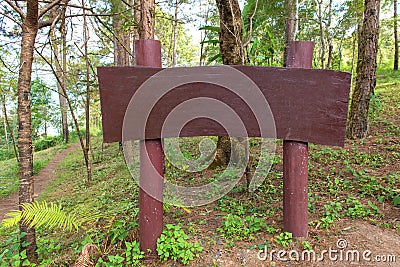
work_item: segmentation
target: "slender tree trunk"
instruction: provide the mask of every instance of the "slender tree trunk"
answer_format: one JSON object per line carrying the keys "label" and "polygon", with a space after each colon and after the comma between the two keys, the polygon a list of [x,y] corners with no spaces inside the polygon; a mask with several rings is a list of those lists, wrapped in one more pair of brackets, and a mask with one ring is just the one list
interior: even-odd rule
{"label": "slender tree trunk", "polygon": [[[243,26],[240,7],[237,0],[216,0],[218,11],[219,9],[220,21],[220,49],[224,65],[240,65],[244,64],[243,37]],[[224,137],[218,137],[216,158],[211,167],[222,166],[227,166],[231,156],[231,142],[229,137],[222,136]],[[233,146],[235,148],[235,143],[243,141],[243,138],[232,138]]]}
{"label": "slender tree trunk", "polygon": [[[141,7],[140,0],[134,0],[134,13],[135,29],[133,37],[134,37],[134,40],[138,40],[139,38],[139,27],[141,19],[141,10],[140,12]],[[132,64],[135,65],[135,62]]]}
{"label": "slender tree trunk", "polygon": [[[206,40],[207,36],[207,30],[204,30],[204,32],[202,32],[201,44],[200,51],[200,66],[203,66],[204,64],[205,57],[204,56],[204,41]],[[209,15],[210,10],[209,5],[206,5],[207,10],[205,14],[205,18],[204,25],[208,25]]]}
{"label": "slender tree trunk", "polygon": [[178,26],[178,16],[180,1],[178,0],[176,0],[175,3],[174,19],[173,24],[173,42],[172,61],[172,66],[174,66],[176,65],[177,49],[177,44]]}
{"label": "slender tree trunk", "polygon": [[328,57],[326,69],[330,69],[332,68],[333,54],[333,45],[332,36],[330,32],[330,28],[332,23],[332,8],[333,0],[331,0],[329,1],[328,12],[328,22],[326,26],[326,33],[328,45]]}
{"label": "slender tree trunk", "polygon": [[67,56],[66,58],[67,52],[66,30],[65,17],[66,8],[65,6],[62,14],[61,27],[60,25],[62,40],[62,74],[61,79],[64,90],[59,90],[59,99],[61,112],[62,124],[62,130],[63,138],[66,143],[68,143],[69,139],[68,117],[67,112],[67,107],[66,100],[64,96],[63,91],[67,91],[66,77],[65,76],[67,72]]}
{"label": "slender tree trunk", "polygon": [[147,0],[145,1],[140,1],[140,18],[138,27],[138,31],[139,39],[154,39],[155,17],[155,0]]}
{"label": "slender tree trunk", "polygon": [[[3,99],[3,111],[4,115],[5,131],[7,137],[7,128],[8,128],[12,142],[13,146],[14,152],[17,162],[19,162],[19,158],[17,146],[13,130],[10,125],[7,112],[6,103],[6,97],[4,94]],[[7,140],[7,144],[8,146],[8,142]]]}
{"label": "slender tree trunk", "polygon": [[7,147],[7,149],[8,151],[10,147],[9,146],[8,134],[6,120],[5,114],[6,114],[5,110],[3,108],[3,112],[4,114],[3,119],[5,139]]}
{"label": "slender tree trunk", "polygon": [[376,83],[376,72],[379,29],[379,22],[380,0],[365,0],[364,9],[364,19],[359,41],[357,72],[356,84],[352,96],[347,131],[347,136],[354,139],[359,138],[364,138],[368,131],[368,121],[369,103],[371,98],[374,94],[374,90]]}
{"label": "slender tree trunk", "polygon": [[283,66],[286,67],[287,63],[287,55],[288,51],[289,43],[295,40],[297,31],[297,14],[298,10],[297,5],[297,0],[285,0],[286,15],[285,24],[285,43],[283,61],[284,62]]}
{"label": "slender tree trunk", "polygon": [[394,70],[398,70],[399,54],[398,38],[397,23],[397,0],[394,0],[394,37]]}
{"label": "slender tree trunk", "polygon": [[[19,168],[20,175],[19,198],[19,204],[33,202],[33,167],[31,113],[30,105],[31,99],[31,76],[33,60],[35,40],[38,32],[38,0],[27,0],[27,12],[22,24],[22,35],[20,61],[18,84],[18,120],[19,124],[18,131]],[[35,229],[30,227],[21,221],[20,226],[20,232],[27,234],[20,237],[20,251],[26,250],[27,257],[30,262],[38,263],[38,256],[36,252],[36,248]],[[25,247],[22,245],[26,243],[29,244]]]}
{"label": "slender tree trunk", "polygon": [[[132,41],[132,37],[136,39],[139,38],[136,30],[133,35],[131,31],[122,29],[124,22],[119,14],[113,17],[113,21],[114,43],[114,66],[130,66],[134,62],[133,57]],[[113,13],[117,13],[126,12],[129,8],[123,1],[119,0],[112,0],[112,7]],[[136,21],[141,19],[137,17],[140,14],[138,8],[139,8],[137,2],[132,15],[134,15],[135,23],[139,23]],[[132,1],[130,0],[130,4],[134,5]]]}
{"label": "slender tree trunk", "polygon": [[318,2],[317,0],[318,6],[318,19],[319,23],[320,39],[321,49],[320,47],[320,52],[321,68],[325,69],[325,42],[324,31],[322,13],[322,8],[323,0],[319,0]]}
{"label": "slender tree trunk", "polygon": [[336,70],[340,71],[341,69],[342,60],[343,54],[342,56],[343,50],[342,52],[343,46],[343,37],[342,37],[340,42],[338,50],[339,50],[339,56],[338,65],[338,69]]}
{"label": "slender tree trunk", "polygon": [[[57,82],[57,86],[59,98],[59,103],[61,114],[61,118],[62,126],[61,124],[63,140],[68,143],[68,138],[69,132],[68,133],[67,111],[66,100],[63,92],[66,91],[66,81],[65,77],[66,69],[66,64],[64,65],[65,59],[66,61],[66,56],[63,55],[67,53],[64,49],[64,44],[62,44],[63,48],[62,55],[62,63],[56,63],[56,67],[57,75],[59,78],[59,82]],[[52,44],[51,42],[52,46],[53,52],[56,58],[59,58],[59,52],[58,43],[54,35],[55,34],[51,34]],[[62,42],[64,42],[64,37],[62,37]]]}
{"label": "slender tree trunk", "polygon": [[[88,42],[89,38],[88,33],[88,29],[86,13],[85,9],[83,9],[83,32],[84,48],[84,52],[86,72],[86,99],[85,108],[86,126],[85,147],[84,151],[85,161],[87,172],[87,181],[90,182],[92,181],[92,175],[91,164],[89,155],[90,147],[91,147],[90,142],[90,66],[88,54]],[[85,0],[82,0],[82,6],[85,6]]]}

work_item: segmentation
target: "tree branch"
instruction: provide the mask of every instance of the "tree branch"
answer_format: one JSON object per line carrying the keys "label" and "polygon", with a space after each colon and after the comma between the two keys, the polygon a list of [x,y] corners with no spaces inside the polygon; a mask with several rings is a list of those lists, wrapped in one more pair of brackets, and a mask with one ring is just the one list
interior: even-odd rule
{"label": "tree branch", "polygon": [[25,18],[25,13],[14,3],[10,0],[5,0],[8,5],[14,9],[20,16],[23,21]]}
{"label": "tree branch", "polygon": [[39,12],[39,16],[38,17],[39,19],[44,15],[50,10],[61,2],[63,0],[54,0],[54,1],[48,4]]}
{"label": "tree branch", "polygon": [[255,5],[254,12],[252,14],[249,19],[250,21],[249,31],[249,35],[248,39],[244,44],[243,46],[245,47],[250,43],[252,38],[253,24],[253,19],[256,13],[258,5],[258,0],[256,0]]}

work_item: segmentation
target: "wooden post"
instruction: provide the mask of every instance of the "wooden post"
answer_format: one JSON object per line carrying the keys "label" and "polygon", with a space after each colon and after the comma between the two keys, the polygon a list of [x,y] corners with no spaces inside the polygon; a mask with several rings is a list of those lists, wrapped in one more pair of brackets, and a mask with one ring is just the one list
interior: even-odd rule
{"label": "wooden post", "polygon": [[[152,256],[156,256],[156,243],[159,236],[161,235],[163,226],[163,204],[162,200],[163,194],[163,179],[161,179],[164,175],[164,156],[161,139],[154,139],[150,140],[140,141],[140,176],[139,183],[140,187],[139,192],[139,240],[141,250],[145,252],[148,257]],[[157,67],[161,67],[161,46],[159,41],[147,39],[145,40],[139,40],[135,41],[135,49],[136,65],[140,66]]]}
{"label": "wooden post", "polygon": [[[284,219],[284,231],[293,233],[293,237],[307,237],[308,233],[308,143],[288,140],[284,140],[283,145],[283,158],[284,170],[283,168],[284,181],[283,185],[284,189],[283,207]],[[289,43],[287,63],[287,67],[294,68],[312,68],[313,42],[298,41]]]}

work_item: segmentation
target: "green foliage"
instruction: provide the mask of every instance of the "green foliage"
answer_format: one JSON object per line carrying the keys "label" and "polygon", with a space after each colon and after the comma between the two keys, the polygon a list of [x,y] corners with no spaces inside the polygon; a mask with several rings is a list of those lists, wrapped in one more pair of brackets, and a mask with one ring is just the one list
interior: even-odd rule
{"label": "green foliage", "polygon": [[346,209],[345,214],[345,215],[352,218],[362,218],[366,219],[369,215],[379,214],[380,212],[378,208],[370,201],[368,201],[368,206],[370,207],[365,206],[357,199],[353,197],[349,197],[345,200],[348,205],[347,211]]}
{"label": "green foliage", "polygon": [[372,118],[377,118],[378,114],[382,107],[382,103],[379,96],[379,93],[375,92],[372,96],[370,100],[369,113],[369,117]]}
{"label": "green foliage", "polygon": [[217,232],[219,232],[222,236],[236,240],[241,240],[244,238],[252,238],[253,234],[258,232],[264,229],[267,229],[268,225],[266,223],[264,219],[254,214],[250,216],[243,218],[237,215],[228,214],[222,224],[222,227],[217,228]]}
{"label": "green foliage", "polygon": [[124,260],[124,258],[118,254],[116,255],[109,255],[107,258],[107,260],[103,260],[103,258],[99,258],[95,266],[98,267],[120,267],[124,266],[122,264]]}
{"label": "green foliage", "polygon": [[290,245],[293,241],[292,237],[293,239],[292,233],[288,232],[283,232],[278,235],[274,237],[274,240],[276,244],[281,245],[284,247],[286,247]]}
{"label": "green foliage", "polygon": [[309,241],[303,241],[302,243],[303,249],[309,251],[313,250],[312,246]]}
{"label": "green foliage", "polygon": [[57,118],[58,113],[54,112],[55,105],[54,101],[51,97],[51,92],[47,84],[43,81],[37,78],[32,81],[31,88],[31,96],[32,94],[31,102],[32,124],[32,129],[33,139],[38,138],[42,134],[46,133],[50,123],[54,118]]}
{"label": "green foliage", "polygon": [[[161,9],[157,8],[156,11],[156,18],[155,33],[160,41],[162,46],[162,57],[167,66],[171,66],[172,62],[173,44],[173,38],[171,38],[173,34],[173,29],[174,17]],[[182,22],[183,19],[180,19],[178,24],[177,33],[177,44],[176,48],[177,50],[176,61],[177,65],[191,66],[196,60],[196,51],[191,39],[192,39],[189,33],[185,29]]]}
{"label": "green foliage", "polygon": [[[0,252],[0,267],[18,266],[32,266],[43,267],[51,265],[53,261],[51,258],[55,256],[60,252],[61,246],[57,238],[53,241],[38,237],[37,241],[37,251],[39,258],[39,264],[35,265],[29,262],[26,254],[26,250],[19,251],[20,247],[19,239],[27,234],[23,233],[20,234],[19,230],[15,230],[10,236],[4,244],[2,244],[4,250]],[[22,243],[22,248],[27,247],[28,243]]]}
{"label": "green foliage", "polygon": [[47,136],[47,137],[40,139],[34,142],[34,149],[35,151],[39,151],[47,149],[55,146],[62,143],[62,139],[58,136]]}
{"label": "green foliage", "polygon": [[30,227],[40,227],[42,226],[47,228],[52,229],[56,227],[61,229],[70,231],[74,230],[78,230],[84,223],[93,219],[95,215],[87,216],[80,216],[72,214],[67,214],[62,210],[60,206],[54,203],[48,203],[44,200],[42,203],[38,202],[26,203],[21,204],[22,208],[22,211],[12,211],[7,214],[10,218],[3,219],[2,225],[6,227],[11,227],[15,225],[22,220],[26,223],[30,225]]}
{"label": "green foliage", "polygon": [[126,265],[129,266],[141,266],[141,264],[140,260],[144,258],[144,252],[140,251],[139,244],[139,243],[135,241],[133,242],[125,242],[126,247],[125,254]]}
{"label": "green foliage", "polygon": [[324,207],[325,208],[324,217],[323,217],[320,219],[322,228],[329,228],[329,227],[333,222],[342,217],[342,212],[343,208],[340,202],[333,202],[330,204],[325,204]]}
{"label": "green foliage", "polygon": [[400,195],[399,195],[395,197],[394,197],[393,201],[393,205],[396,206],[396,205],[400,205]]}
{"label": "green foliage", "polygon": [[193,243],[188,242],[189,236],[185,234],[184,230],[180,226],[171,224],[166,224],[165,228],[160,236],[157,241],[157,252],[161,260],[164,261],[171,259],[182,262],[182,264],[187,265],[190,261],[199,256],[199,252],[201,252],[202,248],[197,242]]}
{"label": "green foliage", "polygon": [[0,161],[2,161],[10,159],[15,158],[15,154],[13,149],[0,148]]}
{"label": "green foliage", "polygon": [[[8,159],[10,160],[0,161],[0,198],[4,198],[17,191],[19,184],[19,169],[18,162],[14,159]],[[47,165],[62,148],[58,146],[49,149],[34,153],[34,174],[36,174]]]}

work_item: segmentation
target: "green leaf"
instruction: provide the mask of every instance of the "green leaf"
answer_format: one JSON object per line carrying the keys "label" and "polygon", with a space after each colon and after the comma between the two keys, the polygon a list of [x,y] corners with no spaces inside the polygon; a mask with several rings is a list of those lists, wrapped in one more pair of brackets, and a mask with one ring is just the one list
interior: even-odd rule
{"label": "green leaf", "polygon": [[400,205],[400,195],[399,195],[395,197],[394,197],[393,201],[393,205],[396,205],[394,206],[399,205]]}
{"label": "green leaf", "polygon": [[220,27],[216,26],[208,25],[206,25],[201,27],[200,26],[199,30],[206,30],[218,33],[220,32]]}

